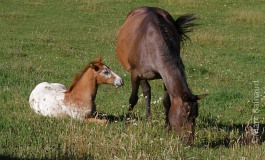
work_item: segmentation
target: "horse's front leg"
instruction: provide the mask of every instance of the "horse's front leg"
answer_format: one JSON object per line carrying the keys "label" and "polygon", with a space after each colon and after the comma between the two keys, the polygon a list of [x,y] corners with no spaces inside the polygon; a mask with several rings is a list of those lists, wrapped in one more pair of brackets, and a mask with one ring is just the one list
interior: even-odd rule
{"label": "horse's front leg", "polygon": [[147,80],[141,80],[140,82],[142,89],[146,104],[146,119],[149,120],[150,120],[151,110],[150,104],[151,98],[151,87]]}
{"label": "horse's front leg", "polygon": [[140,83],[140,79],[139,79],[138,75],[133,72],[131,72],[131,84],[132,90],[131,95],[129,101],[129,109],[127,117],[129,116],[130,118],[132,115],[132,111],[134,107],[137,103],[138,99],[138,91]]}
{"label": "horse's front leg", "polygon": [[168,115],[169,113],[170,108],[171,104],[170,97],[167,90],[165,86],[164,87],[164,96],[163,103],[165,110],[165,117],[166,115],[165,122],[165,128],[168,132],[171,128]]}

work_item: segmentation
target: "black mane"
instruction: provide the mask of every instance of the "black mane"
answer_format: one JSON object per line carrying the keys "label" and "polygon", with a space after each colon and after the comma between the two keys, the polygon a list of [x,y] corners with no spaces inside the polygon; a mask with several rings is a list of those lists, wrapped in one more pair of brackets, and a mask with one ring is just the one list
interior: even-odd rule
{"label": "black mane", "polygon": [[187,39],[189,39],[189,36],[188,38],[187,33],[192,31],[195,25],[196,27],[198,24],[192,22],[197,19],[193,14],[185,14],[187,15],[183,15],[176,19],[175,24],[176,29],[177,27],[178,32],[181,37],[181,42],[183,42]]}
{"label": "black mane", "polygon": [[[156,14],[156,21],[160,30],[161,33],[164,40],[163,48],[165,48],[165,51],[161,53],[163,53],[163,57],[165,57],[168,64],[169,62],[174,68],[178,68],[183,76],[186,77],[185,74],[185,67],[180,56],[180,44],[184,39],[181,38],[184,37],[188,37],[186,36],[181,35],[185,33],[186,32],[180,32],[178,31],[179,34],[178,35],[174,34],[176,35],[173,34],[174,32],[170,30],[170,29],[167,23],[162,15],[158,14]],[[172,22],[174,24],[173,18],[170,16],[169,18]]]}

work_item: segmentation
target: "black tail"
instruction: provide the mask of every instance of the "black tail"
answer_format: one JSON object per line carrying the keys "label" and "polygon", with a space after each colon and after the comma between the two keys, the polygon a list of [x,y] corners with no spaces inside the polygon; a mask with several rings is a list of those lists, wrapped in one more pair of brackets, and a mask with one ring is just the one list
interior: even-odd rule
{"label": "black tail", "polygon": [[195,26],[199,25],[193,22],[193,21],[197,19],[193,14],[185,14],[187,15],[183,15],[176,19],[175,24],[176,27],[181,37],[181,41],[183,42],[187,39],[189,39],[189,36],[188,38],[187,33],[192,31],[194,26]]}

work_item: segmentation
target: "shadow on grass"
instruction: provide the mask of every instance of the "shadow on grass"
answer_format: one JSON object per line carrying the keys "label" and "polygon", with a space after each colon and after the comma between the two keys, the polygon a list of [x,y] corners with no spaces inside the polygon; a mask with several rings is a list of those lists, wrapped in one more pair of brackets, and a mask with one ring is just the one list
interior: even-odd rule
{"label": "shadow on grass", "polygon": [[95,159],[94,156],[90,155],[86,155],[81,157],[72,156],[66,155],[48,158],[49,157],[37,158],[23,158],[7,155],[0,155],[0,160],[47,160],[62,159],[66,159],[64,160],[71,159],[82,159],[93,160]]}
{"label": "shadow on grass", "polygon": [[[214,148],[225,147],[229,148],[235,145],[245,146],[243,145],[257,145],[263,143],[265,140],[265,124],[262,123],[257,125],[258,124],[236,124],[226,125],[221,123],[217,123],[214,119],[203,117],[203,121],[205,129],[206,128],[216,128],[218,132],[221,131],[226,133],[226,135],[215,139],[213,140],[204,140],[194,146],[201,147],[205,147]],[[108,120],[110,122],[108,123],[123,122],[128,123],[136,121],[145,121],[146,119],[138,116],[134,114],[128,119],[129,116],[125,114],[116,116],[117,115],[108,115],[103,113],[99,113],[99,118],[103,118]],[[230,133],[232,133],[235,135],[231,136],[230,137]]]}
{"label": "shadow on grass", "polygon": [[130,116],[126,114],[118,115],[119,116],[115,115],[110,115],[103,113],[98,113],[98,118],[101,119],[107,119],[109,123],[118,122],[123,122],[127,123],[127,122],[129,123],[131,121],[144,121],[145,119],[136,115],[137,114],[132,114],[134,115]]}
{"label": "shadow on grass", "polygon": [[[203,121],[208,125],[204,126],[208,128],[213,128],[217,129],[218,132],[221,131],[226,133],[226,135],[221,137],[222,138],[217,138],[214,140],[205,140],[196,146],[201,147],[208,147],[212,148],[227,147],[227,148],[231,147],[235,145],[245,146],[246,145],[257,145],[262,144],[265,140],[265,124],[262,123],[258,124],[235,124],[227,125],[220,123],[216,123],[216,121],[212,119],[203,117]],[[230,136],[230,133],[232,133],[232,136]]]}
{"label": "shadow on grass", "polygon": [[3,160],[23,160],[23,158],[20,158],[7,155],[0,155],[0,159]]}

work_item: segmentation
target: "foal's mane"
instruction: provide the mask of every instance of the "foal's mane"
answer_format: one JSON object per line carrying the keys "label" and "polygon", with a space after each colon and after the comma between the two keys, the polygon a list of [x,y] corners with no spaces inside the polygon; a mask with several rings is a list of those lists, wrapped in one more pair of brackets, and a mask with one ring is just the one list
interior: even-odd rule
{"label": "foal's mane", "polygon": [[90,68],[93,68],[90,66],[96,63],[102,64],[102,63],[97,61],[93,61],[89,63],[80,71],[80,72],[76,74],[75,78],[74,78],[69,87],[69,88],[64,92],[67,93],[71,92],[74,87],[75,87],[78,82],[83,76],[86,71]]}

